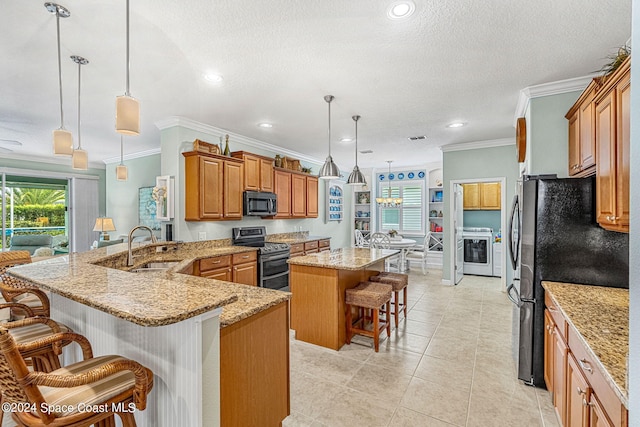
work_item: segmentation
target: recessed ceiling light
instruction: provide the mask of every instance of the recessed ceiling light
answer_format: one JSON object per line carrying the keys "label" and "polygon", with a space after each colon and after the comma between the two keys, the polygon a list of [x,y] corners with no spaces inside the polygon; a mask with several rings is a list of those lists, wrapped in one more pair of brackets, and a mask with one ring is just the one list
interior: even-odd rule
{"label": "recessed ceiling light", "polygon": [[352,138],[344,137],[346,138],[342,138],[341,137],[340,142],[345,143],[352,142],[353,140]]}
{"label": "recessed ceiling light", "polygon": [[419,140],[423,140],[427,139],[427,137],[423,135],[419,136],[408,137],[409,140],[414,141]]}
{"label": "recessed ceiling light", "polygon": [[258,126],[262,128],[271,128],[274,126],[270,123],[259,123]]}
{"label": "recessed ceiling light", "polygon": [[462,122],[454,122],[449,124],[445,127],[450,128],[457,128],[462,127],[466,125],[466,123]]}
{"label": "recessed ceiling light", "polygon": [[371,150],[363,150],[359,152],[362,154],[371,154],[374,152]]}
{"label": "recessed ceiling light", "polygon": [[223,77],[217,74],[213,73],[205,73],[203,76],[205,80],[209,82],[216,83],[221,82],[223,79]]}
{"label": "recessed ceiling light", "polygon": [[401,1],[396,1],[390,5],[387,11],[387,15],[389,19],[398,20],[407,18],[412,15],[415,10],[415,2],[407,0],[403,0]]}

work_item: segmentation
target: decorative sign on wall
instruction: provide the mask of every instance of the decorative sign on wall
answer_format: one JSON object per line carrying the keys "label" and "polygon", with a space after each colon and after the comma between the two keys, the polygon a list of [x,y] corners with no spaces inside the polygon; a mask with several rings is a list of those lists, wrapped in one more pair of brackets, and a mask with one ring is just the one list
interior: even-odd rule
{"label": "decorative sign on wall", "polygon": [[159,221],[170,221],[174,216],[174,196],[173,198],[174,179],[169,176],[158,176],[156,179],[156,185],[153,189],[153,197],[156,202],[156,219]]}
{"label": "decorative sign on wall", "polygon": [[378,179],[380,182],[389,181],[400,181],[421,180],[425,180],[426,172],[423,170],[416,170],[412,171],[406,171],[395,173],[396,172],[386,173],[378,173]]}

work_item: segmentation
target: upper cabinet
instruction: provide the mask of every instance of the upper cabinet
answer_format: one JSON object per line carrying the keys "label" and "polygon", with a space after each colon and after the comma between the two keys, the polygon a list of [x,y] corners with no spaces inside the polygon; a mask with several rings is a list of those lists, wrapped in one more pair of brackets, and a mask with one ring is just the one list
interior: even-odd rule
{"label": "upper cabinet", "polygon": [[318,178],[304,173],[278,168],[274,168],[274,183],[275,187],[274,191],[277,196],[277,214],[273,218],[277,219],[284,218],[314,218],[318,216]]}
{"label": "upper cabinet", "polygon": [[232,157],[244,160],[244,190],[255,191],[274,192],[274,159],[242,151],[232,152]]}
{"label": "upper cabinet", "polygon": [[500,183],[498,182],[477,183],[463,184],[463,210],[501,210],[501,198]]}
{"label": "upper cabinet", "polygon": [[596,183],[596,220],[603,228],[614,231],[629,232],[629,190],[630,168],[630,56],[612,75],[608,76],[603,86],[595,98],[596,158],[597,162]]}
{"label": "upper cabinet", "polygon": [[190,221],[234,219],[242,219],[243,160],[217,155],[193,151],[183,153],[185,160],[185,220]]}
{"label": "upper cabinet", "polygon": [[595,113],[594,97],[601,85],[601,79],[595,78],[589,85],[580,97],[565,116],[568,120],[569,126],[569,176],[580,177],[592,175],[595,173],[596,159]]}

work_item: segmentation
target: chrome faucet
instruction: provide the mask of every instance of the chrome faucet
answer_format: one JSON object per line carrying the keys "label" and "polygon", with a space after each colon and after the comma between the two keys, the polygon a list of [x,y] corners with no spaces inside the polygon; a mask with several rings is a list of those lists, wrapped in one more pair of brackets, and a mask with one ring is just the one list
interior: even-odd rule
{"label": "chrome faucet", "polygon": [[141,225],[137,225],[130,230],[128,237],[128,251],[127,266],[133,266],[132,244],[133,234],[137,229],[145,229],[149,231],[151,238],[152,243],[156,243],[157,240],[151,229],[147,226]]}

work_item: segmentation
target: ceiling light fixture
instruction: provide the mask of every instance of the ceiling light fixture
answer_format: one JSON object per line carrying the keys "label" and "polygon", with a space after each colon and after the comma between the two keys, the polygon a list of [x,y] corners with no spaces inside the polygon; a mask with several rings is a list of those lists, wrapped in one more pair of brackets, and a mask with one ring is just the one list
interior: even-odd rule
{"label": "ceiling light fixture", "polygon": [[324,179],[334,179],[340,177],[340,170],[334,162],[331,155],[331,103],[334,99],[334,96],[330,95],[326,95],[324,98],[328,105],[328,138],[329,148],[328,155],[324,163],[319,172],[319,178]]}
{"label": "ceiling light fixture", "polygon": [[360,170],[358,164],[358,154],[357,145],[358,137],[357,127],[358,120],[362,117],[358,115],[355,115],[351,117],[355,123],[355,165],[352,172],[348,177],[347,184],[358,185],[366,185],[366,180],[364,176]]}
{"label": "ceiling light fixture", "polygon": [[130,50],[129,33],[129,18],[130,14],[129,9],[129,0],[126,0],[126,85],[125,94],[116,98],[116,131],[122,134],[129,135],[139,135],[140,131],[140,108],[139,101],[130,95],[130,65],[129,54]]}
{"label": "ceiling light fixture", "polygon": [[342,138],[341,137],[340,142],[344,143],[348,143],[353,141],[353,139],[352,138],[344,137],[346,138]]}
{"label": "ceiling light fixture", "polygon": [[123,160],[123,135],[120,135],[121,155],[121,160],[120,164],[116,167],[116,179],[119,181],[127,181],[128,175],[128,170],[126,165],[124,165]]}
{"label": "ceiling light fixture", "polygon": [[392,161],[386,161],[389,165],[389,172],[387,176],[389,183],[388,189],[386,197],[376,197],[376,201],[381,207],[386,208],[396,208],[401,206],[403,199],[399,197],[395,198],[392,197],[391,184],[391,165]]}
{"label": "ceiling light fixture", "polygon": [[216,83],[221,82],[223,79],[223,77],[217,74],[213,73],[205,73],[203,76],[205,80],[209,81],[207,82]]}
{"label": "ceiling light fixture", "polygon": [[445,127],[450,128],[457,128],[462,127],[466,125],[466,123],[462,122],[454,122],[449,124]]}
{"label": "ceiling light fixture", "polygon": [[53,153],[56,155],[72,155],[73,151],[73,144],[72,133],[64,128],[63,95],[62,84],[61,61],[60,32],[60,18],[66,18],[70,16],[69,10],[62,6],[55,3],[47,2],[45,6],[48,12],[56,14],[57,38],[58,77],[59,77],[60,124],[60,128],[53,131]]}
{"label": "ceiling light fixture", "polygon": [[396,20],[403,19],[407,18],[413,14],[415,10],[415,4],[413,1],[403,0],[401,1],[396,1],[390,5],[387,11],[387,15],[389,19]]}
{"label": "ceiling light fixture", "polygon": [[72,165],[73,169],[82,170],[88,170],[88,155],[87,151],[82,149],[81,144],[81,73],[81,66],[89,63],[88,60],[80,56],[73,55],[71,58],[74,62],[78,64],[78,135],[77,133],[78,141],[78,148],[73,150],[72,159]]}
{"label": "ceiling light fixture", "polygon": [[272,128],[273,126],[272,124],[268,123],[259,123],[258,126],[262,128]]}

